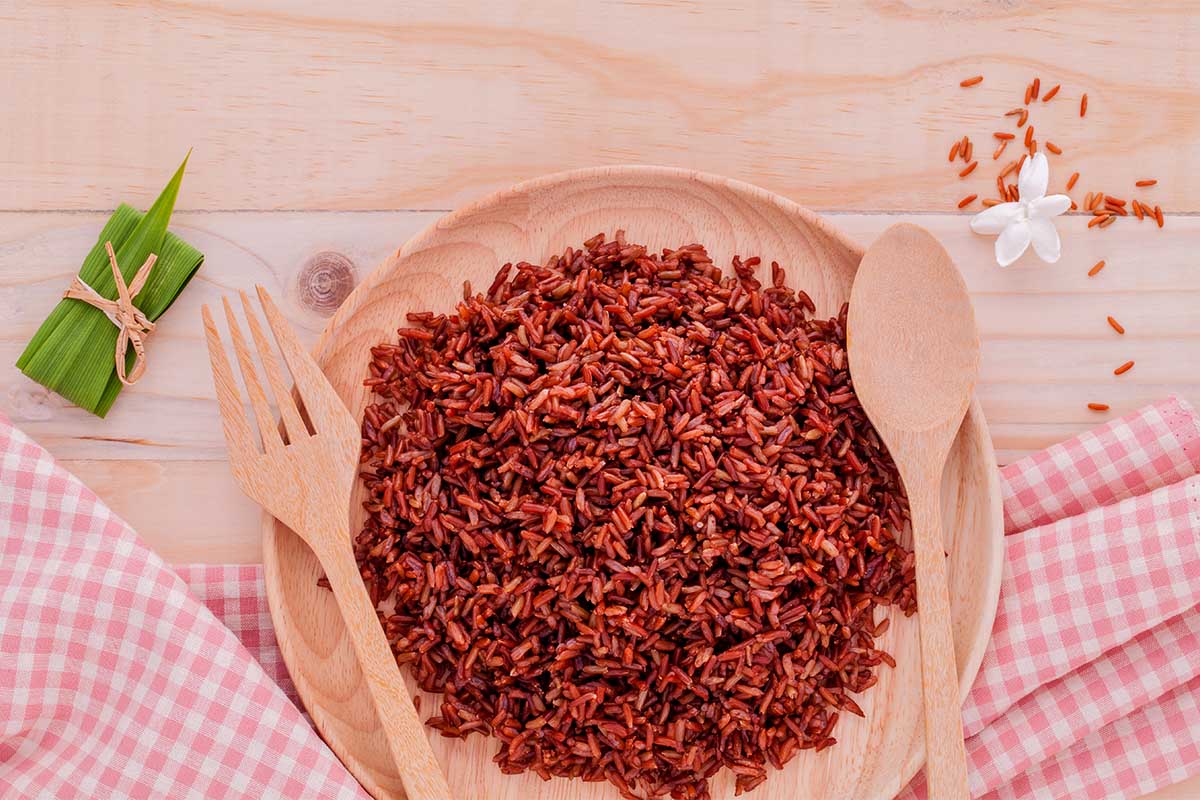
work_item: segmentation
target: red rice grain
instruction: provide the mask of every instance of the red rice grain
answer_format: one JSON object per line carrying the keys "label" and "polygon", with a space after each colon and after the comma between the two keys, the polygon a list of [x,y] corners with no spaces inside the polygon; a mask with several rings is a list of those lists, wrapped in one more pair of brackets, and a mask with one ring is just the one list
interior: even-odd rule
{"label": "red rice grain", "polygon": [[1110,410],[1110,406],[1108,404],[1091,402],[1087,404],[1087,408],[1094,411],[1102,412]]}
{"label": "red rice grain", "polygon": [[1061,87],[1061,84],[1057,84],[1049,90],[1047,92],[1042,99],[1043,102],[1049,102],[1059,91]]}
{"label": "red rice grain", "polygon": [[881,606],[915,611],[913,555],[895,538],[908,514],[899,476],[854,394],[845,353],[845,306],[834,319],[817,319],[809,296],[786,287],[783,269],[773,263],[767,286],[755,278],[760,259],[733,259],[734,276],[724,276],[699,244],[653,253],[618,234],[609,242],[602,234],[541,264],[505,264],[486,293],[465,298],[451,314],[409,313],[407,333],[372,349],[368,380],[374,398],[363,414],[361,467],[367,520],[355,543],[356,556],[399,663],[409,666],[423,690],[444,693],[426,723],[449,737],[494,736],[501,771],[610,781],[625,797],[710,798],[708,780],[724,766],[735,774],[738,793],[754,788],[803,749],[831,747],[840,715],[863,713],[851,695],[870,688],[891,656],[875,647],[888,619],[875,620]]}
{"label": "red rice grain", "polygon": [[1111,316],[1107,316],[1107,322],[1118,334],[1125,335],[1125,330],[1115,318]]}
{"label": "red rice grain", "polygon": [[976,76],[966,79],[960,82],[960,86],[965,88],[974,86],[980,84],[983,80],[983,75],[976,75]]}
{"label": "red rice grain", "polygon": [[1134,366],[1135,362],[1131,360],[1114,369],[1113,374],[1116,375],[1121,375],[1129,371]]}

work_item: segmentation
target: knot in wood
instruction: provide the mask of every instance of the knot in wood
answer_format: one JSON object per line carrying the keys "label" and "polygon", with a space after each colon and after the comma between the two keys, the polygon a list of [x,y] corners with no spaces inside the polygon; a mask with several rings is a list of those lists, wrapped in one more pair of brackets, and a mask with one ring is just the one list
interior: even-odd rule
{"label": "knot in wood", "polygon": [[346,255],[332,251],[323,251],[311,257],[302,268],[297,279],[297,292],[299,303],[302,307],[324,316],[329,316],[338,308],[354,288],[357,279],[355,265]]}

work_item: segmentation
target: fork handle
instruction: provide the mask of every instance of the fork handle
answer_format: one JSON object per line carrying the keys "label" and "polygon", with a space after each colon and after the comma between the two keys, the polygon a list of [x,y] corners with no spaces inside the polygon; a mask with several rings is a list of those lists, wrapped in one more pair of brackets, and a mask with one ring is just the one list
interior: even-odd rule
{"label": "fork handle", "polygon": [[434,755],[406,685],[399,672],[392,651],[363,581],[351,548],[347,544],[344,548],[331,544],[317,553],[342,615],[357,659],[371,695],[396,767],[409,800],[450,800],[451,795],[441,768]]}

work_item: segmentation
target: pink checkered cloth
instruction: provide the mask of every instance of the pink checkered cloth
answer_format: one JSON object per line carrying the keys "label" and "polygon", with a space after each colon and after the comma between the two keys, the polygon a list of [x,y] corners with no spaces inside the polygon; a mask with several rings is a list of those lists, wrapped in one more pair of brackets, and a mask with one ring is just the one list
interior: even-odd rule
{"label": "pink checkered cloth", "polygon": [[[1200,773],[1200,424],[1186,404],[1174,397],[1004,468],[1007,561],[992,641],[964,710],[973,796],[989,799],[1135,797]],[[293,701],[296,696],[274,641],[259,568],[201,565],[176,568],[194,595],[228,626]],[[71,796],[82,775],[43,785],[21,765],[10,775],[8,750],[29,749],[6,733],[0,744],[0,788],[17,779],[18,796],[35,791]],[[128,767],[128,757],[94,755],[95,765],[136,775],[120,786],[155,785],[163,766]],[[54,638],[61,601],[25,614],[17,630],[32,629],[31,638]],[[5,593],[0,608],[0,634],[6,637],[14,616]],[[901,794],[905,800],[925,797],[921,777]],[[0,500],[12,480],[0,471]],[[186,749],[160,740],[158,746],[179,754]],[[0,590],[12,583],[0,564]],[[0,691],[13,679],[0,672]],[[12,514],[0,503],[0,520]],[[41,697],[24,705],[48,705]]]}
{"label": "pink checkered cloth", "polygon": [[[238,637],[189,592],[183,580],[72,475],[0,415],[0,798],[332,798],[358,800],[367,796]],[[243,626],[238,634],[265,660],[264,647],[275,648],[266,619],[253,617],[261,638]],[[226,607],[261,608],[261,586]]]}

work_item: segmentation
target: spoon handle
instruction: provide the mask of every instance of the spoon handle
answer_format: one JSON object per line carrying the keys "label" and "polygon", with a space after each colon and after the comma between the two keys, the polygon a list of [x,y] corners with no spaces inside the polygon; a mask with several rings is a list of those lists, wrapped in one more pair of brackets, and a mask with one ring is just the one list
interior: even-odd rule
{"label": "spoon handle", "polygon": [[922,478],[909,494],[910,511],[914,541],[927,759],[926,775],[929,800],[969,800],[966,756],[963,736],[954,643],[952,631],[940,508],[940,475],[936,473]]}

